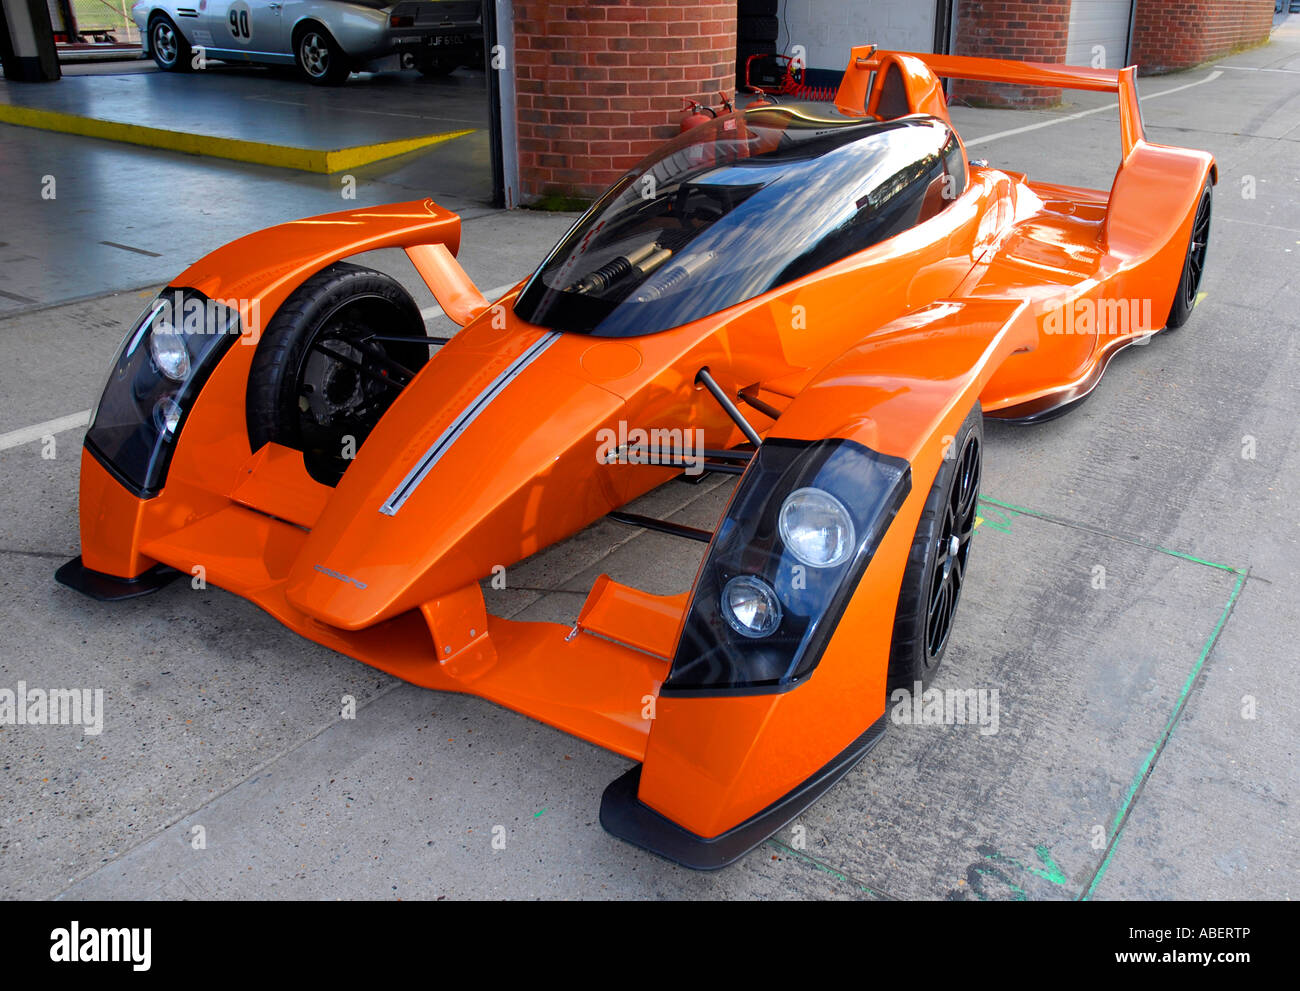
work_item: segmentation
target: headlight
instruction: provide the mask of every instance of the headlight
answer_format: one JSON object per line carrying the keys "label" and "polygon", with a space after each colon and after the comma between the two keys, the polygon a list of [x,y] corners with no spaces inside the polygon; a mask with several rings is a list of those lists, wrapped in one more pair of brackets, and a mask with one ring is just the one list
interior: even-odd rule
{"label": "headlight", "polygon": [[156,320],[149,334],[150,353],[158,370],[168,378],[176,382],[183,382],[189,375],[191,368],[190,357],[182,334],[171,321],[165,318]]}
{"label": "headlight", "polygon": [[150,498],[162,488],[178,434],[206,379],[228,348],[241,334],[238,312],[191,289],[169,289],[153,302],[128,333],[118,351],[85,440],[85,448],[126,487],[140,498]]}
{"label": "headlight", "polygon": [[159,431],[169,439],[175,435],[183,414],[183,408],[170,396],[164,396],[157,401],[154,410],[154,418]]}
{"label": "headlight", "polygon": [[722,590],[722,609],[724,617],[734,630],[749,638],[762,638],[776,631],[781,619],[781,606],[773,589],[761,579],[754,576],[745,575],[732,578]]}
{"label": "headlight", "polygon": [[816,442],[773,439],[764,442],[744,473],[700,569],[670,672],[660,692],[685,695],[779,692],[798,686],[812,674],[890,522],[910,490],[910,468],[905,459],[879,454],[851,441],[836,438]]}
{"label": "headlight", "polygon": [[779,516],[779,532],[788,549],[801,562],[812,567],[823,568],[833,567],[844,562],[853,551],[855,543],[855,529],[848,511],[840,501],[825,491],[815,488],[802,488],[788,496],[782,506]]}

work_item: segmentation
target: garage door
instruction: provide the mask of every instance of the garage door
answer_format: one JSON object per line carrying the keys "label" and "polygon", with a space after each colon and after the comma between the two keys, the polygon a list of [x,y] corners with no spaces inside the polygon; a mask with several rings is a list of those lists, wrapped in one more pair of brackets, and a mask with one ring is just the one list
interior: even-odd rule
{"label": "garage door", "polygon": [[873,43],[883,49],[933,52],[937,2],[932,0],[782,0],[779,5],[780,27],[778,49],[788,52],[795,43],[804,47],[807,64],[810,68],[831,70],[842,73],[848,61],[851,46]]}
{"label": "garage door", "polygon": [[[1066,62],[1073,65],[1095,66],[1115,69],[1127,66],[1130,17],[1133,0],[1073,0],[1071,7]],[[1097,60],[1104,56],[1104,65]]]}

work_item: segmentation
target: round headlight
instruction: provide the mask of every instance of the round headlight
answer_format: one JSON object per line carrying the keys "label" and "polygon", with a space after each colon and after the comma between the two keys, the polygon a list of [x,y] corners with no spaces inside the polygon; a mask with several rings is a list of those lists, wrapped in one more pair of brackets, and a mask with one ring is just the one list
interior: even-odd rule
{"label": "round headlight", "polygon": [[162,374],[173,381],[182,382],[188,377],[191,367],[190,357],[181,332],[168,321],[161,318],[151,330],[149,339],[150,351],[155,365]]}
{"label": "round headlight", "polygon": [[174,435],[182,416],[183,410],[172,396],[163,396],[156,403],[153,412],[155,423],[160,432],[169,437]]}
{"label": "round headlight", "polygon": [[752,638],[759,638],[767,636],[774,632],[780,624],[782,613],[779,601],[774,590],[760,578],[748,575],[742,575],[733,578],[725,585],[721,594],[721,604],[723,615],[730,626],[742,635]]}
{"label": "round headlight", "polygon": [[838,499],[823,490],[809,487],[797,490],[788,496],[782,506],[779,516],[779,533],[786,546],[799,561],[812,567],[825,568],[841,564],[851,556],[856,546],[854,525],[848,511]]}

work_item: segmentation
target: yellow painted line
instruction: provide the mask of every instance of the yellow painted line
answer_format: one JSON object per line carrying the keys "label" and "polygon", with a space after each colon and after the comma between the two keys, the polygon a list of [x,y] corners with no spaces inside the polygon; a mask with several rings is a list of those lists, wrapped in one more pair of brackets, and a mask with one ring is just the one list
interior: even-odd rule
{"label": "yellow painted line", "polygon": [[351,147],[325,153],[327,165],[326,172],[331,173],[360,167],[380,160],[404,154],[473,133],[473,128],[445,133],[398,140],[376,144]]}
{"label": "yellow painted line", "polygon": [[5,123],[185,153],[326,174],[359,167],[388,158],[418,150],[472,133],[474,128],[334,150],[300,148],[214,136],[185,133],[143,125],[97,119],[60,112],[0,103],[0,122]]}

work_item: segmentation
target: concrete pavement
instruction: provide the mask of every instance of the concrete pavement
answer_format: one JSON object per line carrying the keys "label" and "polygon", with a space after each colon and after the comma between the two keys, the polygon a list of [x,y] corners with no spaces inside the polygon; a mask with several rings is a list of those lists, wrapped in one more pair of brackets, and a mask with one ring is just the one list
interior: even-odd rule
{"label": "concrete pavement", "polygon": [[[596,821],[601,790],[628,762],[481,700],[418,690],[297,638],[236,596],[178,583],[147,599],[103,606],[53,584],[52,569],[76,551],[77,431],[60,434],[50,460],[38,441],[0,451],[1,685],[102,686],[107,707],[104,733],[90,738],[74,727],[0,727],[0,882],[7,897],[518,898],[1290,898],[1298,893],[1296,641],[1300,634],[1299,405],[1300,355],[1300,30],[1294,17],[1269,46],[1184,74],[1141,81],[1148,137],[1212,150],[1220,167],[1205,295],[1188,325],[1116,358],[1097,392],[1070,416],[1030,429],[987,423],[983,521],[952,646],[935,686],[999,690],[999,733],[964,727],[893,726],[876,751],[787,831],[722,873],[692,874],[611,839]],[[0,434],[90,406],[123,328],[149,298],[132,291],[0,317]],[[570,621],[596,572],[662,593],[688,587],[700,552],[692,545],[604,522],[516,567],[489,605],[500,614]],[[974,155],[1042,177],[1108,188],[1118,158],[1118,126],[1105,98],[1087,96],[1053,113],[954,110]],[[497,286],[527,272],[572,218],[473,211],[465,227],[465,263],[481,286]],[[327,198],[307,177],[288,187],[239,170],[230,191],[247,209],[214,209],[211,229],[188,233],[187,251],[208,250],[250,223],[264,196],[285,193],[279,212]],[[727,486],[673,483],[646,496],[643,511],[707,527],[722,510]],[[85,203],[87,222],[114,241],[133,210],[127,196]],[[153,258],[120,275],[117,288],[166,280]],[[76,253],[46,297],[76,290]],[[35,220],[26,237],[0,236],[30,252],[45,241]],[[16,152],[34,173],[43,167],[37,146]],[[357,719],[339,719],[341,696],[356,697]],[[377,261],[414,284],[400,256]],[[172,167],[155,159],[121,168]],[[1051,126],[999,137],[1033,122]]]}

